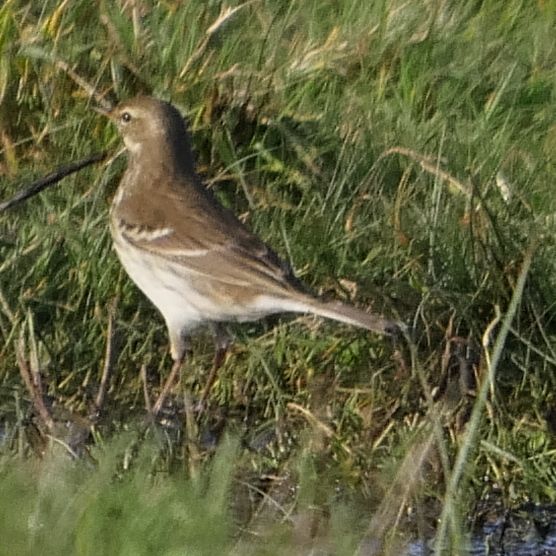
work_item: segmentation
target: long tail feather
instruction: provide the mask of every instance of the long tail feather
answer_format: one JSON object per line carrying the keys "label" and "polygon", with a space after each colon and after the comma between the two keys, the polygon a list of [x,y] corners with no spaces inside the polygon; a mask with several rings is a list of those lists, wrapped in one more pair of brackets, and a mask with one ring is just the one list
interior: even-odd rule
{"label": "long tail feather", "polygon": [[317,301],[312,304],[311,312],[320,316],[353,325],[375,332],[387,335],[398,335],[404,327],[402,323],[397,322],[385,319],[375,314],[365,312],[354,307],[337,302],[331,302],[327,303]]}

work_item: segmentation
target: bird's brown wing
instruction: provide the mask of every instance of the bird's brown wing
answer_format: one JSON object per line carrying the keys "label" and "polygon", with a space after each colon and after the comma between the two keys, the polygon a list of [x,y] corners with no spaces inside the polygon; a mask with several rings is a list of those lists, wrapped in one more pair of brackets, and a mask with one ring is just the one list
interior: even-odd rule
{"label": "bird's brown wing", "polygon": [[[122,203],[115,215],[124,238],[136,247],[144,250],[155,256],[183,265],[188,271],[217,281],[227,286],[243,288],[254,288],[262,293],[287,294],[304,292],[302,284],[296,279],[289,265],[236,218],[232,212],[223,207],[200,185],[192,187],[189,183],[187,188],[154,191],[147,206],[130,206],[134,201],[134,196]],[[137,215],[141,225],[136,224],[131,214]]]}

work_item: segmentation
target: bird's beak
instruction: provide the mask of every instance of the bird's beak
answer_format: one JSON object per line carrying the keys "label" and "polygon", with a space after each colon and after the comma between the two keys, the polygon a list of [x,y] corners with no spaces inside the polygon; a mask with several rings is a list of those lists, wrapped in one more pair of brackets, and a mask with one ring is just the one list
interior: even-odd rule
{"label": "bird's beak", "polygon": [[92,108],[94,111],[112,120],[114,116],[113,112],[114,108],[111,104],[105,101],[104,101],[101,106],[94,107],[94,105]]}

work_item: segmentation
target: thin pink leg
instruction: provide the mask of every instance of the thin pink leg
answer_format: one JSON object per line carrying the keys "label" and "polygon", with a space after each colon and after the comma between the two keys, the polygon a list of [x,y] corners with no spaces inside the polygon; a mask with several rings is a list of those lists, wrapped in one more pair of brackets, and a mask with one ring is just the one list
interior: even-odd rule
{"label": "thin pink leg", "polygon": [[215,354],[212,367],[199,402],[198,407],[203,408],[205,402],[216,379],[218,371],[224,362],[226,357],[227,352],[231,343],[231,340],[222,324],[214,323],[212,326],[214,334],[215,344]]}
{"label": "thin pink leg", "polygon": [[152,415],[157,416],[163,406],[167,396],[176,381],[176,379],[179,375],[183,361],[183,359],[179,360],[175,360],[172,367],[170,374],[166,380],[160,393],[152,409]]}

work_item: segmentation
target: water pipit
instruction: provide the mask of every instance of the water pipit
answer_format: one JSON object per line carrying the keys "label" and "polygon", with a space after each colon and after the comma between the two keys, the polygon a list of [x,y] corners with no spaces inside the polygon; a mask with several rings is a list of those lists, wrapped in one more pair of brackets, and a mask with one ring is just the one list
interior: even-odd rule
{"label": "water pipit", "polygon": [[195,170],[190,140],[184,120],[173,105],[151,97],[141,96],[122,103],[107,114],[121,133],[128,152],[128,165],[114,198],[110,212],[110,227],[116,252],[128,275],[158,309],[166,321],[174,367],[152,412],[157,413],[184,360],[188,335],[199,325],[210,322],[216,332],[217,348],[212,377],[223,358],[227,344],[221,323],[233,321],[253,321],[272,314],[285,312],[310,313],[388,335],[396,334],[399,324],[339,302],[325,302],[310,294],[294,275],[290,266],[221,204],[202,183]]}

